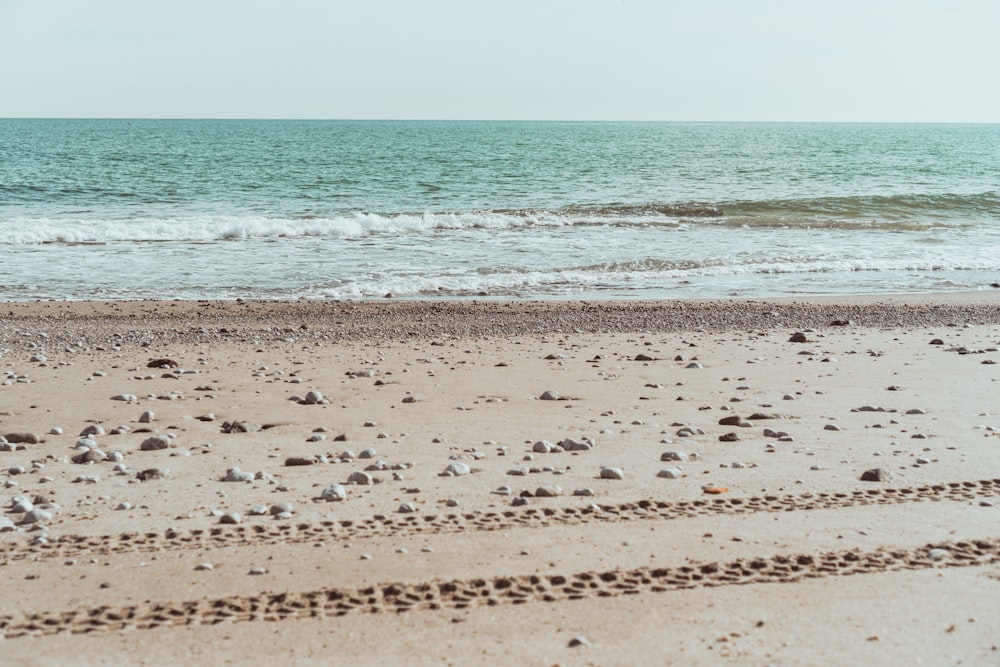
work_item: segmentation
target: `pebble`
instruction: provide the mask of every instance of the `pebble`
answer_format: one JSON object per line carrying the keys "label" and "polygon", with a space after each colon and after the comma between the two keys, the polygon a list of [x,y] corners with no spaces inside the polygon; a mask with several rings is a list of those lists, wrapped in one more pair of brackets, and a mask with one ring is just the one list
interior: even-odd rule
{"label": "pebble", "polygon": [[110,400],[116,401],[129,402],[133,402],[137,401],[137,396],[130,394],[117,394],[112,396]]}
{"label": "pebble", "polygon": [[511,487],[507,486],[502,486],[490,492],[491,494],[504,496],[508,496],[512,495],[512,491]]}
{"label": "pebble", "polygon": [[561,396],[557,391],[547,390],[540,395],[540,400],[557,401],[561,399]]}
{"label": "pebble", "polygon": [[293,506],[290,502],[284,501],[279,501],[272,504],[269,510],[270,514],[277,516],[283,514],[290,514],[293,510]]}
{"label": "pebble", "polygon": [[222,524],[238,524],[242,522],[242,516],[239,512],[233,511],[229,511],[224,513],[220,516],[219,523]]}
{"label": "pebble", "polygon": [[347,483],[355,485],[370,485],[374,483],[374,478],[366,472],[357,471],[352,473],[348,478]]}
{"label": "pebble", "polygon": [[558,486],[543,486],[537,488],[534,494],[537,497],[557,497],[562,495],[562,488]]}
{"label": "pebble", "polygon": [[101,425],[97,424],[90,424],[81,431],[79,435],[80,437],[85,438],[96,435],[105,435],[105,429]]}
{"label": "pebble", "polygon": [[582,636],[573,637],[569,642],[568,645],[570,648],[582,646],[588,647],[592,645],[587,638]]}
{"label": "pebble", "polygon": [[593,489],[589,488],[578,488],[573,491],[573,496],[584,497],[590,497],[594,495]]}
{"label": "pebble", "polygon": [[458,507],[460,506],[460,502],[456,499],[448,499],[446,502],[446,506],[454,508],[454,507]]}
{"label": "pebble", "polygon": [[334,501],[341,501],[346,500],[347,494],[346,488],[340,484],[333,484],[328,486],[322,491],[321,496],[322,499],[329,502]]}
{"label": "pebble", "polygon": [[0,532],[7,532],[15,530],[15,525],[12,520],[7,517],[0,516]]}
{"label": "pebble", "polygon": [[31,511],[34,507],[32,501],[25,496],[19,494],[12,499],[11,511],[14,512],[22,513]]}
{"label": "pebble", "polygon": [[253,516],[261,516],[267,514],[268,510],[267,506],[260,504],[256,504],[248,511],[248,515]]}
{"label": "pebble", "polygon": [[532,447],[532,451],[536,453],[549,453],[554,452],[556,448],[555,444],[545,440],[541,440],[534,443]]}
{"label": "pebble", "polygon": [[138,421],[140,423],[150,423],[154,421],[155,417],[154,413],[150,410],[145,411],[139,416]]}
{"label": "pebble", "polygon": [[133,508],[132,503],[125,501],[127,502],[122,502],[117,505],[115,509],[121,511],[129,510]]}
{"label": "pebble", "polygon": [[159,435],[147,438],[140,444],[140,450],[145,451],[152,451],[165,449],[170,446],[170,439],[165,436]]}
{"label": "pebble", "polygon": [[54,427],[49,430],[49,434],[52,435],[61,435],[65,432],[64,431],[61,427]]}
{"label": "pebble", "polygon": [[660,470],[656,477],[671,479],[681,478],[683,474],[682,470],[678,467],[671,467]]}
{"label": "pebble", "polygon": [[600,471],[600,478],[605,479],[620,480],[624,479],[624,473],[621,468],[613,467],[602,467]]}
{"label": "pebble", "polygon": [[417,511],[417,508],[415,504],[411,502],[404,502],[399,506],[398,511],[400,513],[412,513]]}
{"label": "pebble", "polygon": [[928,557],[932,560],[937,561],[942,560],[950,556],[950,552],[948,550],[939,548],[933,548],[928,551]]}
{"label": "pebble", "polygon": [[439,476],[448,477],[468,475],[471,471],[471,469],[467,464],[460,462],[453,462],[446,467],[446,468]]}
{"label": "pebble", "polygon": [[377,451],[373,448],[369,448],[360,452],[358,456],[359,459],[366,459],[375,458]]}
{"label": "pebble", "polygon": [[25,524],[39,523],[43,523],[51,521],[54,515],[49,511],[36,508],[26,512],[21,522]]}
{"label": "pebble", "polygon": [[841,431],[841,428],[835,424],[827,424],[825,425],[824,426],[824,430],[831,431]]}
{"label": "pebble", "polygon": [[260,566],[251,568],[248,572],[249,575],[256,576],[263,575],[267,573],[266,569]]}
{"label": "pebble", "polygon": [[883,482],[891,480],[891,474],[887,469],[881,468],[874,468],[866,471],[861,475],[860,479],[861,481],[876,482]]}
{"label": "pebble", "polygon": [[734,432],[730,432],[719,436],[718,439],[721,442],[736,442],[741,440],[740,436]]}
{"label": "pebble", "polygon": [[8,443],[17,444],[39,444],[42,442],[42,438],[36,433],[24,432],[16,432],[12,433],[9,433],[4,436]]}
{"label": "pebble", "polygon": [[243,482],[252,481],[254,477],[253,473],[241,470],[236,467],[228,469],[225,475],[221,480],[225,482]]}
{"label": "pebble", "polygon": [[196,571],[210,571],[214,570],[213,564],[205,562],[207,563],[201,563],[195,566],[194,569]]}

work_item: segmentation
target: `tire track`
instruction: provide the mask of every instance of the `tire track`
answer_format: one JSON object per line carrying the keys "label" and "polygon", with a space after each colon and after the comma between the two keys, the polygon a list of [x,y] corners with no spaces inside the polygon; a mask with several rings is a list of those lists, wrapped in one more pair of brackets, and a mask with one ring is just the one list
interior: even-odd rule
{"label": "tire track", "polygon": [[915,487],[858,490],[842,493],[804,493],[796,495],[769,495],[744,498],[719,498],[676,501],[642,501],[575,508],[536,508],[455,514],[411,514],[395,516],[378,515],[363,521],[346,520],[291,524],[216,526],[207,529],[103,535],[64,535],[38,544],[10,541],[0,543],[0,564],[27,559],[60,558],[129,553],[274,544],[295,544],[334,539],[354,539],[383,536],[403,536],[501,530],[590,523],[647,520],[670,520],[714,515],[835,509],[868,505],[893,505],[916,502],[965,501],[1000,496],[1000,479],[932,484]]}
{"label": "tire track", "polygon": [[400,613],[417,610],[467,609],[472,607],[563,601],[662,592],[694,588],[761,583],[792,583],[803,579],[926,569],[934,567],[981,566],[1000,562],[1000,537],[977,540],[933,543],[917,549],[840,550],[816,554],[792,554],[761,558],[741,559],[723,563],[710,562],[658,568],[644,567],[632,570],[588,571],[571,574],[524,575],[413,583],[392,583],[357,589],[330,588],[298,593],[265,593],[174,603],[151,603],[119,607],[104,606],[63,611],[49,611],[17,616],[0,616],[0,636],[11,639],[68,632],[74,634],[237,622],[339,617],[351,613]]}

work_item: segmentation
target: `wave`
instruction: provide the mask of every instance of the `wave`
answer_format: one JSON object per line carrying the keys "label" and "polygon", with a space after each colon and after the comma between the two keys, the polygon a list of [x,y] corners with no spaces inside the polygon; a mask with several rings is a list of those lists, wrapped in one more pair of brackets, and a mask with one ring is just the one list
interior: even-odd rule
{"label": "wave", "polygon": [[961,228],[1000,221],[1000,195],[994,192],[971,194],[839,197],[710,203],[698,202],[659,204],[579,204],[550,209],[501,209],[452,212],[398,213],[354,212],[329,216],[313,214],[276,215],[181,215],[168,211],[169,215],[88,217],[68,215],[0,217],[0,245],[64,244],[162,241],[197,242],[313,237],[354,238],[381,235],[407,235],[442,231],[524,229],[536,227],[571,227],[584,226],[688,228],[702,224],[735,228],[921,231],[943,228]]}

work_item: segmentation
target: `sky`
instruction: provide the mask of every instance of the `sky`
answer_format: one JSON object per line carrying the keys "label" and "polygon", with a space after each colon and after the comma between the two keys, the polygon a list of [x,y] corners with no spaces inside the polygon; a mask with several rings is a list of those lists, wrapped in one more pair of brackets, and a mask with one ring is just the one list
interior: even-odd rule
{"label": "sky", "polygon": [[0,0],[0,117],[464,119],[724,121],[1000,122],[1000,38],[1000,0],[451,0]]}

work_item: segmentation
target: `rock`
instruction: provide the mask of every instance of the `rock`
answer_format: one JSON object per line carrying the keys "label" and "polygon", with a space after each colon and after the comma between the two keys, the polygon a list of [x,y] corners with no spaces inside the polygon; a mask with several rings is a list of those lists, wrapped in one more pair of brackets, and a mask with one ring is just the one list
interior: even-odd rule
{"label": "rock", "polygon": [[102,425],[96,424],[91,424],[86,427],[80,432],[79,436],[83,438],[88,438],[91,436],[96,436],[105,435],[105,430]]}
{"label": "rock", "polygon": [[544,486],[542,487],[538,487],[534,493],[535,497],[557,497],[563,494],[560,486]]}
{"label": "rock", "polygon": [[804,333],[800,332],[796,332],[789,338],[788,342],[797,343],[805,343],[810,342]]}
{"label": "rock", "polygon": [[671,479],[676,479],[682,477],[683,473],[681,469],[677,467],[671,467],[663,469],[658,472],[657,477]]}
{"label": "rock", "polygon": [[401,402],[404,404],[412,404],[417,402],[417,400],[415,396],[411,395],[406,395],[408,396],[404,396]]}
{"label": "rock", "polygon": [[232,511],[223,513],[220,517],[219,522],[221,524],[238,524],[242,522],[242,515],[238,512]]}
{"label": "rock", "polygon": [[284,501],[278,501],[273,503],[269,509],[270,514],[276,516],[285,513],[291,513],[293,510],[293,506],[290,502]]}
{"label": "rock", "polygon": [[127,394],[116,394],[111,397],[111,400],[115,401],[130,402],[134,402],[138,399],[135,395]]}
{"label": "rock", "polygon": [[582,636],[573,637],[569,642],[568,646],[572,648],[582,646],[588,647],[592,645],[591,644],[588,639]]}
{"label": "rock", "polygon": [[260,504],[256,504],[248,511],[248,515],[253,516],[262,516],[266,514],[268,510],[267,506]]}
{"label": "rock", "polygon": [[771,420],[779,418],[776,414],[757,412],[752,414],[747,418],[749,421],[764,420]]}
{"label": "rock", "polygon": [[703,368],[702,364],[696,361],[693,361],[688,363],[685,367],[687,369],[699,369]]}
{"label": "rock", "polygon": [[527,505],[528,501],[526,497],[514,497],[511,503],[511,506],[516,507]]}
{"label": "rock", "polygon": [[7,532],[15,530],[15,525],[12,520],[7,517],[0,516],[0,533]]}
{"label": "rock", "polygon": [[415,504],[411,502],[404,502],[399,506],[398,511],[400,513],[411,513],[416,512],[417,509]]}
{"label": "rock", "polygon": [[540,400],[557,401],[561,399],[560,393],[551,390],[547,390],[540,396]]}
{"label": "rock", "polygon": [[603,479],[620,480],[624,479],[624,473],[621,468],[613,467],[602,467],[599,476]]}
{"label": "rock", "polygon": [[661,454],[660,461],[686,461],[689,459],[688,454],[682,451],[668,451]]}
{"label": "rock", "polygon": [[137,478],[140,481],[158,480],[166,478],[169,473],[168,469],[151,468],[142,471],[137,474]]}
{"label": "rock", "polygon": [[634,361],[643,362],[647,362],[654,361],[656,360],[652,357],[643,353],[639,353],[634,357]]}
{"label": "rock", "polygon": [[249,575],[256,576],[263,575],[267,573],[266,568],[258,566],[251,568],[248,572]]}
{"label": "rock", "polygon": [[210,571],[214,570],[213,564],[209,563],[199,563],[194,568],[195,571]]}
{"label": "rock", "polygon": [[470,473],[471,469],[467,464],[460,462],[453,462],[447,466],[445,470],[439,475],[445,477],[462,476]]}
{"label": "rock", "polygon": [[4,437],[8,443],[17,444],[39,444],[43,442],[42,438],[37,433],[23,432],[7,433]]}
{"label": "rock", "polygon": [[54,515],[49,511],[35,508],[25,513],[25,514],[21,522],[22,524],[45,523],[51,521]]}
{"label": "rock", "polygon": [[863,472],[860,478],[861,481],[874,482],[885,482],[891,480],[891,474],[887,469],[881,468],[875,468]]}
{"label": "rock", "polygon": [[221,432],[226,434],[233,433],[246,433],[259,431],[263,427],[259,424],[247,421],[235,421],[231,422],[227,421],[221,425]]}
{"label": "rock", "polygon": [[89,449],[72,457],[72,462],[76,464],[96,463],[106,460],[106,455],[98,449]]}
{"label": "rock", "polygon": [[908,409],[904,414],[911,415],[922,415],[927,414],[925,410],[918,408],[914,408],[912,409]]}
{"label": "rock", "polygon": [[19,495],[12,498],[11,511],[17,513],[22,513],[31,511],[35,506],[27,496]]}
{"label": "rock", "polygon": [[132,503],[128,502],[129,501],[125,501],[118,504],[115,509],[119,511],[124,511],[132,509],[133,507]]}
{"label": "rock", "polygon": [[734,432],[730,432],[719,436],[718,439],[721,442],[736,442],[741,440],[740,436]]}
{"label": "rock", "polygon": [[502,486],[490,492],[491,494],[504,496],[508,496],[512,495],[512,491],[511,487],[507,486]]}
{"label": "rock", "polygon": [[573,496],[584,497],[590,497],[594,495],[593,489],[589,488],[580,488],[573,491]]}
{"label": "rock", "polygon": [[61,427],[54,427],[50,429],[48,433],[51,435],[63,435],[64,431]]}
{"label": "rock", "polygon": [[539,453],[552,453],[555,449],[555,445],[549,441],[541,440],[534,443],[532,447],[532,452]]}
{"label": "rock", "polygon": [[284,465],[289,467],[296,466],[307,466],[315,464],[317,462],[315,457],[307,456],[293,456],[285,459]]}
{"label": "rock", "polygon": [[718,421],[719,425],[738,426],[742,423],[743,419],[738,415],[731,415],[722,418]]}
{"label": "rock", "polygon": [[939,338],[936,338],[931,340],[929,344],[932,345],[938,346],[943,345],[945,344],[943,340]]}
{"label": "rock", "polygon": [[832,431],[836,432],[841,431],[841,428],[835,424],[826,424],[823,428],[828,431]]}
{"label": "rock", "polygon": [[139,416],[138,421],[140,423],[150,423],[154,421],[155,417],[154,413],[150,410],[145,411]]}
{"label": "rock", "polygon": [[254,477],[253,473],[241,470],[238,468],[234,467],[229,469],[228,469],[225,475],[222,479],[223,482],[243,482],[252,481]]}
{"label": "rock", "polygon": [[369,448],[361,451],[358,455],[358,459],[370,459],[375,457],[377,453],[374,448]]}
{"label": "rock", "polygon": [[578,451],[588,451],[592,449],[595,444],[593,440],[589,438],[586,438],[581,441],[578,441],[571,438],[567,438],[559,442],[558,446],[564,450],[569,452]]}
{"label": "rock", "polygon": [[154,359],[148,362],[146,366],[148,368],[178,368],[179,366],[178,362],[172,359],[166,358],[162,358],[158,359]]}
{"label": "rock", "polygon": [[346,488],[340,484],[333,484],[326,487],[322,492],[320,497],[324,500],[329,502],[346,500],[347,494]]}
{"label": "rock", "polygon": [[928,556],[931,560],[938,561],[948,558],[951,554],[948,550],[940,548],[933,548],[928,551]]}
{"label": "rock", "polygon": [[366,472],[353,472],[348,478],[347,483],[355,485],[370,485],[374,483],[374,478]]}
{"label": "rock", "polygon": [[322,393],[316,390],[312,390],[307,393],[300,403],[307,405],[316,405],[329,403]]}
{"label": "rock", "polygon": [[170,439],[162,435],[158,435],[147,438],[140,444],[140,450],[145,451],[152,451],[165,449],[170,446]]}

